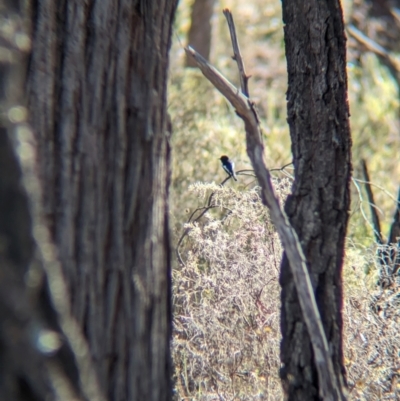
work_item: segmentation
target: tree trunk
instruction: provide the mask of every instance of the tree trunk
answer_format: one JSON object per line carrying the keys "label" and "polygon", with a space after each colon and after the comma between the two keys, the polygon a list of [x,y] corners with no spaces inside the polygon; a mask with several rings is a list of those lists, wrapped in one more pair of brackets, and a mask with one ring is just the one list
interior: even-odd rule
{"label": "tree trunk", "polygon": [[27,3],[23,1],[7,0],[0,7],[2,58],[0,62],[0,107],[2,114],[0,121],[0,336],[0,400],[25,401],[52,400],[103,401],[90,360],[87,356],[87,346],[70,314],[59,263],[44,222],[41,206],[41,190],[37,172],[35,142],[27,118],[24,89],[30,45]]}
{"label": "tree trunk", "polygon": [[[192,7],[191,16],[191,24],[188,36],[188,45],[192,47],[207,60],[209,60],[211,48],[212,25],[211,20],[213,13],[214,5],[216,0],[195,0]],[[189,67],[198,68],[193,59],[186,57],[186,66]]]}
{"label": "tree trunk", "polygon": [[101,384],[109,401],[154,400],[167,400],[171,397],[169,344],[171,319],[170,296],[170,250],[168,226],[168,192],[170,176],[169,144],[170,126],[166,110],[166,91],[168,59],[176,1],[108,0],[34,0],[32,4],[33,39],[27,88],[31,121],[37,139],[41,181],[44,187],[44,208],[59,254],[70,293],[72,311],[87,338]]}
{"label": "tree trunk", "polygon": [[[283,17],[285,25],[285,40],[289,81],[287,97],[288,103],[288,120],[290,128],[295,175],[293,190],[287,201],[285,208],[291,223],[297,232],[307,259],[311,279],[332,356],[334,368],[341,386],[345,387],[345,374],[342,351],[342,267],[350,197],[349,187],[351,170],[350,152],[351,142],[349,123],[349,110],[347,98],[346,49],[342,11],[339,1],[295,0],[291,1],[283,0]],[[288,400],[318,400],[318,381],[310,342],[301,312],[291,272],[286,256],[284,256],[280,280],[282,288],[282,310],[281,327],[283,338],[281,348],[281,358],[283,365],[281,373],[285,393]]]}

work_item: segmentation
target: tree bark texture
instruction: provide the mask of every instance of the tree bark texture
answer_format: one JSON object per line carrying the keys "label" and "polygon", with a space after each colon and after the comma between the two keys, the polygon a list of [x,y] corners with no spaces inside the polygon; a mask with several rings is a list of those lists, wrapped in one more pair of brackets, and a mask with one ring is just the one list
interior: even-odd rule
{"label": "tree bark texture", "polygon": [[[216,0],[195,0],[192,7],[191,16],[191,24],[188,36],[188,45],[192,47],[207,60],[209,60],[211,48],[212,28],[211,20],[213,15],[214,5]],[[197,64],[190,57],[186,57],[186,66],[189,67],[197,68]]]}
{"label": "tree bark texture", "polygon": [[170,126],[166,108],[167,69],[173,19],[177,2],[162,0],[33,0],[32,5],[33,41],[27,83],[30,115],[38,146],[41,179],[44,186],[44,208],[59,254],[71,296],[71,308],[88,341],[100,381],[109,401],[146,400],[169,400],[171,395],[169,341],[171,328],[170,285],[170,250],[168,224],[168,192],[170,176],[169,144]]}
{"label": "tree bark texture", "polygon": [[25,82],[28,56],[30,48],[28,3],[24,1],[7,0],[0,7],[1,32],[0,89],[0,318],[0,400],[25,401],[51,400],[103,401],[92,367],[88,362],[86,345],[70,315],[68,305],[60,295],[65,292],[58,262],[46,228],[44,224],[40,204],[40,187],[36,168],[35,143],[27,119],[28,115],[25,105]]}
{"label": "tree bark texture", "polygon": [[[298,234],[307,260],[311,279],[332,356],[334,368],[341,386],[345,387],[345,376],[342,351],[342,266],[350,200],[349,184],[351,175],[349,111],[347,95],[346,56],[346,41],[340,1],[295,0],[291,1],[283,0],[283,10],[288,76],[287,108],[295,170],[295,180],[292,192],[287,201],[285,209],[291,223]],[[284,255],[280,280],[282,288],[282,312],[281,327],[283,338],[281,346],[281,357],[283,365],[281,372],[284,390],[288,400],[318,400],[318,381],[309,338],[302,316],[288,260]]]}

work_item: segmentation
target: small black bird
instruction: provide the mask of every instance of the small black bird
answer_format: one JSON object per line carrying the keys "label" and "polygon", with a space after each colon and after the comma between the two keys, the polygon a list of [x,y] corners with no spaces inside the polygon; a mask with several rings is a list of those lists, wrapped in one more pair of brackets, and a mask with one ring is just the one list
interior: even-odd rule
{"label": "small black bird", "polygon": [[230,177],[231,175],[236,182],[237,180],[236,175],[234,171],[234,162],[229,159],[228,156],[224,155],[220,157],[220,158],[222,165],[223,168]]}

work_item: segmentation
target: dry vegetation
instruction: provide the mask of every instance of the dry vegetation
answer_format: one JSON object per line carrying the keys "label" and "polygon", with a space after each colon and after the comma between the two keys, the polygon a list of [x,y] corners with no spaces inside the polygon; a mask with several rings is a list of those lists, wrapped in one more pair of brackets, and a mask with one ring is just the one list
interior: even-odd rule
{"label": "dry vegetation", "polygon": [[[217,209],[210,211],[202,222],[193,224],[186,244],[185,265],[174,270],[174,355],[178,393],[199,400],[214,399],[220,394],[224,399],[259,399],[280,400],[281,396],[279,377],[279,298],[279,268],[282,251],[278,236],[269,220],[267,210],[261,203],[257,188],[245,191],[239,191],[214,185],[194,185],[192,191],[202,198],[213,190],[213,202]],[[289,180],[282,180],[276,185],[277,193],[283,198],[289,187]]]}
{"label": "dry vegetation", "polygon": [[[213,185],[199,185],[193,186],[192,191],[203,198],[206,192],[214,191],[213,202],[218,208],[207,214],[203,222],[192,225],[188,240],[185,266],[174,270],[174,356],[178,390],[180,395],[190,396],[196,399],[211,399],[219,394],[226,399],[250,399],[266,399],[262,394],[270,394],[269,399],[280,399],[279,366],[279,267],[282,250],[278,236],[269,220],[267,211],[262,204],[256,187],[245,192]],[[283,197],[288,191],[289,181],[283,180],[276,185],[277,193]]]}
{"label": "dry vegetation", "polygon": [[[214,207],[201,220],[188,226],[191,230],[183,243],[182,255],[185,265],[174,269],[173,275],[174,333],[173,343],[177,399],[204,400],[283,400],[279,378],[280,309],[279,280],[279,268],[282,250],[278,237],[259,198],[257,186],[244,192],[211,184],[195,184],[189,190],[206,204],[212,192]],[[345,361],[351,400],[397,400],[400,396],[400,386],[398,380],[400,372],[400,337],[398,331],[400,320],[400,287],[395,285],[384,291],[374,291],[376,275],[364,273],[363,266],[374,261],[374,256],[349,246],[344,273],[345,296],[343,309]],[[278,195],[283,201],[290,188],[290,180],[275,180],[275,187]]]}
{"label": "dry vegetation", "polygon": [[[174,129],[174,160],[171,215],[176,243],[185,229],[190,228],[180,248],[185,265],[175,264],[173,274],[174,335],[173,344],[177,400],[283,400],[279,378],[280,308],[279,267],[282,250],[277,236],[259,199],[257,187],[252,177],[241,175],[237,184],[230,180],[222,187],[215,184],[226,178],[218,159],[222,153],[232,155],[239,170],[251,168],[246,155],[241,121],[235,116],[234,112],[197,71],[183,69],[183,53],[179,41],[175,40],[172,55],[172,68],[170,90],[170,108]],[[376,248],[368,219],[369,211],[361,183],[355,182],[344,272],[345,297],[343,306],[345,363],[351,400],[400,400],[400,290],[398,282],[383,291],[376,286],[379,267],[376,260]],[[374,188],[386,232],[391,220],[400,171],[397,152],[400,146],[398,115],[399,102],[394,82],[386,68],[372,54],[362,54],[359,61],[353,59],[349,40],[349,96],[352,115],[354,177],[360,177],[358,167],[361,156],[368,160],[372,181],[379,186]],[[280,5],[279,1],[252,0],[245,3],[232,0],[219,3],[217,9],[229,7],[233,10],[248,71],[253,76],[250,89],[259,104],[266,141],[266,152],[271,168],[281,166],[291,161],[290,142],[286,120],[286,73]],[[213,62],[236,82],[234,65],[231,61],[227,29],[222,14],[215,16]],[[176,25],[176,34],[183,42],[189,23],[189,1],[182,1]],[[196,223],[184,226],[189,216],[197,208],[206,204],[212,191],[216,207],[210,210]],[[282,178],[291,171],[275,172],[277,192],[283,201],[290,188],[290,180]],[[351,2],[345,2],[347,12],[351,12]]]}

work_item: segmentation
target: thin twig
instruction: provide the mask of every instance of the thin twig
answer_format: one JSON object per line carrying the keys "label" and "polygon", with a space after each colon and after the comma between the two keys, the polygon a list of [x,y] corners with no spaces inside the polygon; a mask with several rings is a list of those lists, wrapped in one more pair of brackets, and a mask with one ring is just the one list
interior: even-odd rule
{"label": "thin twig", "polygon": [[293,180],[294,180],[294,176],[288,172],[286,170],[287,167],[294,164],[293,163],[293,162],[289,163],[288,163],[280,168],[276,168],[270,169],[270,172],[280,171],[281,172],[287,177]]}
{"label": "thin twig", "polygon": [[[180,254],[179,249],[181,244],[183,240],[188,234],[191,230],[192,229],[191,227],[187,227],[184,231],[179,240],[178,241],[176,248],[176,252],[179,262],[184,266],[186,265],[185,264]],[[193,220],[193,223],[197,221],[209,210],[213,208],[218,207],[218,205],[213,205],[209,204],[208,206],[200,208],[197,208],[191,215],[187,223],[188,224],[192,222],[192,219],[195,213],[199,211],[199,210],[203,210],[201,214]],[[213,192],[210,196],[209,200],[209,202],[214,194]]]}
{"label": "thin twig", "polygon": [[313,348],[315,363],[318,374],[320,397],[326,401],[345,399],[335,374],[329,350],[320,315],[317,306],[306,264],[306,260],[297,235],[280,206],[274,192],[270,173],[266,166],[261,131],[257,114],[251,101],[203,58],[191,48],[185,48],[186,54],[194,59],[205,77],[225,96],[235,109],[238,116],[242,118],[245,124],[247,151],[260,185],[263,203],[269,208],[272,221],[276,228],[288,258],[294,279],[304,320],[306,324]]}
{"label": "thin twig", "polygon": [[352,179],[352,181],[358,193],[359,197],[359,205],[361,213],[366,223],[370,226],[373,231],[374,229],[374,228],[367,216],[367,215],[363,207],[364,200],[362,195],[362,191],[358,183],[361,181]]}
{"label": "thin twig", "polygon": [[254,170],[240,170],[235,172],[237,176],[248,176],[255,177],[255,175]]}
{"label": "thin twig", "polygon": [[399,200],[392,194],[383,187],[370,181],[371,182],[368,182],[364,180],[358,179],[353,177],[352,180],[353,181],[363,184],[365,184],[367,183],[374,187],[378,188],[379,189],[384,193],[389,196],[388,197],[396,202],[396,206],[398,203],[400,206],[400,200]]}
{"label": "thin twig", "polygon": [[235,25],[231,11],[228,9],[223,9],[223,13],[226,18],[228,25],[230,33],[234,54],[233,58],[236,62],[238,67],[242,93],[247,97],[249,97],[248,82],[249,76],[246,74],[240,51],[240,49],[236,33]]}
{"label": "thin twig", "polygon": [[400,70],[400,63],[398,59],[389,51],[371,39],[353,25],[348,25],[347,30],[351,36],[364,46],[365,46],[367,50],[372,52],[383,59],[387,64],[389,68],[391,73],[395,79],[399,87],[400,85],[400,80],[399,76]]}
{"label": "thin twig", "polygon": [[354,25],[351,24],[347,26],[347,30],[351,35],[353,37],[360,43],[365,46],[368,50],[378,55],[379,56],[389,59],[391,58],[390,52],[380,45],[372,40],[361,31],[354,26]]}
{"label": "thin twig", "polygon": [[369,173],[367,167],[366,162],[364,159],[361,161],[362,173],[363,171],[364,180],[366,181],[365,186],[366,191],[368,200],[370,205],[370,209],[375,239],[378,244],[383,244],[382,234],[381,230],[379,217],[375,208],[375,204],[372,189],[371,189]]}
{"label": "thin twig", "polygon": [[293,165],[293,162],[289,162],[291,163],[288,163],[284,165],[281,167],[270,169],[270,171],[283,171],[289,166]]}
{"label": "thin twig", "polygon": [[[224,206],[212,204],[212,202],[215,192],[212,192],[209,197],[207,202],[207,206],[198,208],[193,211],[188,220],[186,224],[188,224],[196,222],[207,213],[210,209],[218,207],[222,207],[230,212],[232,211]],[[178,241],[175,250],[179,262],[182,266],[186,266],[186,265],[181,256],[179,249],[184,239],[192,229],[191,227],[186,227],[184,231]],[[232,178],[232,176],[228,176],[228,177],[224,179],[220,185],[222,188],[228,180]],[[193,220],[195,214],[201,210],[202,212]]]}
{"label": "thin twig", "polygon": [[399,243],[400,233],[400,189],[399,187],[398,196],[396,202],[396,207],[395,212],[393,216],[393,221],[391,225],[388,241],[389,245],[393,243]]}

